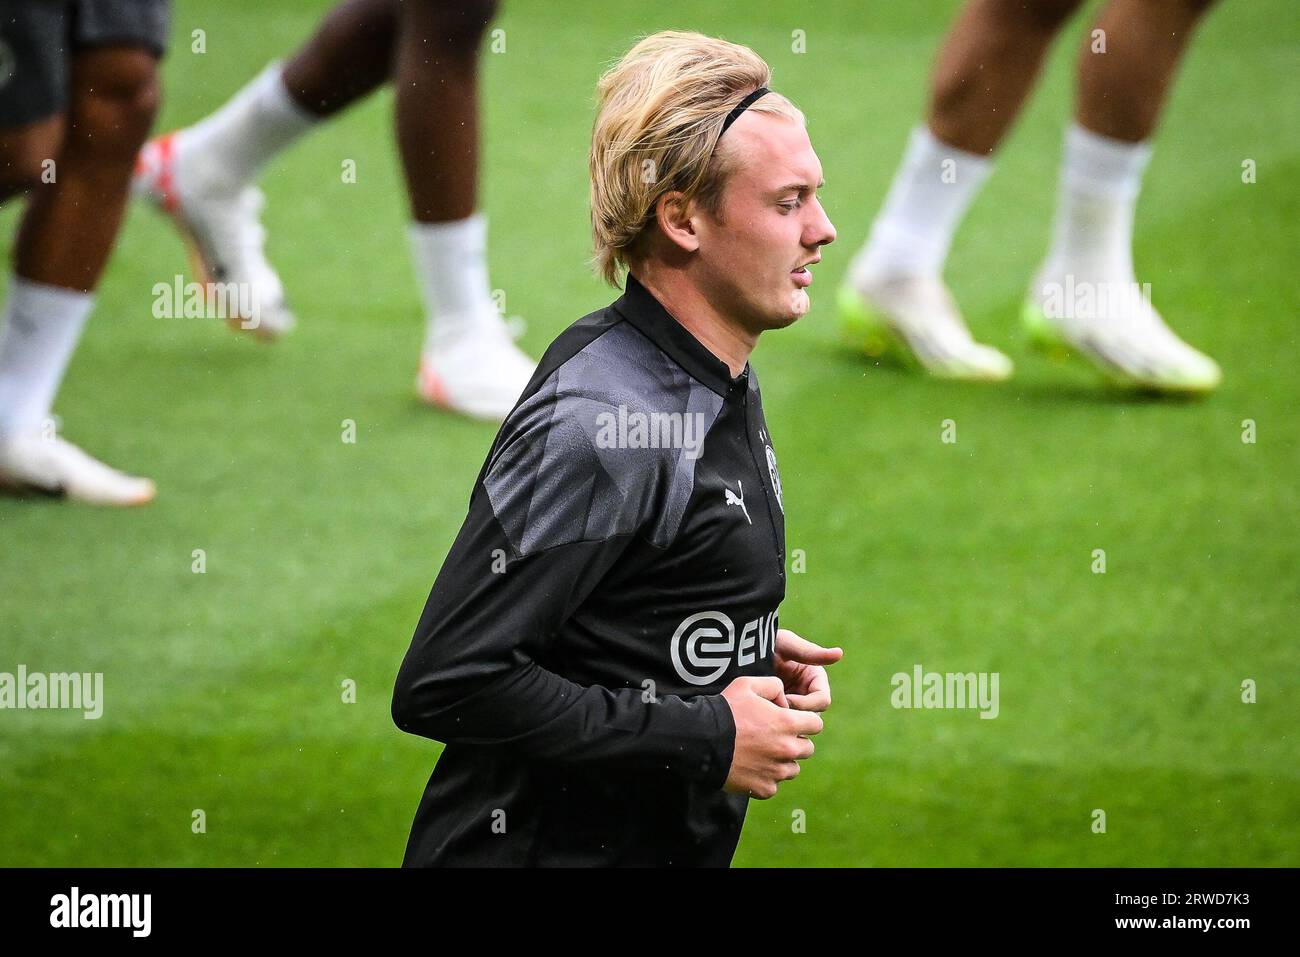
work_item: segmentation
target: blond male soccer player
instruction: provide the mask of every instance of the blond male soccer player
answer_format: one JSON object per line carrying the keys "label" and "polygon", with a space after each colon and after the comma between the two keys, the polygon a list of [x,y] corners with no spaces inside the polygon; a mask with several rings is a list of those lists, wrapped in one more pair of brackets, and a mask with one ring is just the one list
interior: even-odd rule
{"label": "blond male soccer player", "polygon": [[825,668],[842,655],[777,627],[785,590],[785,541],[782,485],[750,355],[761,333],[790,325],[808,311],[812,267],[836,234],[816,195],[823,175],[797,108],[769,87],[770,69],[748,48],[694,34],[669,32],[646,37],[601,79],[590,157],[592,219],[598,268],[613,285],[626,269],[625,292],[616,302],[575,322],[555,340],[494,442],[474,488],[467,518],[435,582],[396,682],[392,711],[399,728],[447,743],[417,810],[405,857],[406,865],[729,865],[751,796],[769,799],[812,753],[831,696]]}

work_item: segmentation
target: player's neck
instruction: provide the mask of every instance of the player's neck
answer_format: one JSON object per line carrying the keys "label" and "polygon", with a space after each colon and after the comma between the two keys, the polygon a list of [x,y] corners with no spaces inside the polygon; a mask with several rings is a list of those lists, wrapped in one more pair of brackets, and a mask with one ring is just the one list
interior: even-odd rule
{"label": "player's neck", "polygon": [[637,267],[636,278],[665,308],[676,320],[716,357],[727,365],[733,378],[742,372],[756,343],[757,336],[747,331],[741,323],[719,311],[695,284],[682,271],[645,261]]}

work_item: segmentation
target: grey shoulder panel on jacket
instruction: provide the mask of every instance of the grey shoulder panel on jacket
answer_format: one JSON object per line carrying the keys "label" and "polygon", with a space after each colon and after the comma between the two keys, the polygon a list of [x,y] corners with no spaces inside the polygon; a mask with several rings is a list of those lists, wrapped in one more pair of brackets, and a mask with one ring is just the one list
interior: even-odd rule
{"label": "grey shoulder panel on jacket", "polygon": [[639,534],[656,546],[666,547],[677,534],[693,487],[695,464],[703,450],[704,440],[722,408],[722,398],[695,380],[628,322],[616,323],[561,364],[518,406],[505,425],[483,477],[484,489],[512,547],[520,557],[571,542],[601,540],[618,535]]}

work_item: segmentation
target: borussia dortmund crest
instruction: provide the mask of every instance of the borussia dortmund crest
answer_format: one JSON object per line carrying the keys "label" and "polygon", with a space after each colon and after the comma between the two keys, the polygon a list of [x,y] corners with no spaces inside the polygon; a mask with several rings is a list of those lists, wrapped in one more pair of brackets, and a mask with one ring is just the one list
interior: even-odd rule
{"label": "borussia dortmund crest", "polygon": [[779,507],[784,515],[781,484],[777,463],[776,455],[771,445],[766,445],[765,448],[767,465],[768,465],[770,481]]}

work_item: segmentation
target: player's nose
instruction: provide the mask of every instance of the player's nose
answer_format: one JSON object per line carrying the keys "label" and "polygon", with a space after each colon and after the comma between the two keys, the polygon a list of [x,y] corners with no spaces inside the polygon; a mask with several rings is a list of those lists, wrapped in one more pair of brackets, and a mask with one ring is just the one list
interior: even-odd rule
{"label": "player's nose", "polygon": [[807,245],[814,247],[822,246],[833,242],[837,235],[836,230],[819,201],[814,203],[816,212],[816,216],[809,226],[808,239]]}

